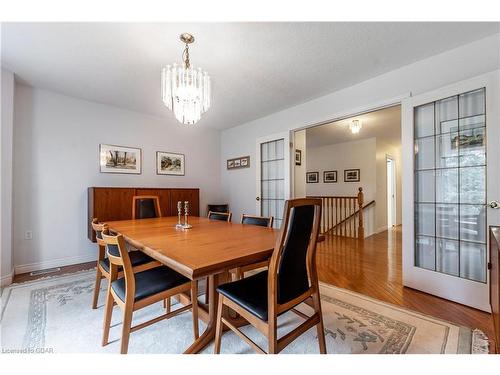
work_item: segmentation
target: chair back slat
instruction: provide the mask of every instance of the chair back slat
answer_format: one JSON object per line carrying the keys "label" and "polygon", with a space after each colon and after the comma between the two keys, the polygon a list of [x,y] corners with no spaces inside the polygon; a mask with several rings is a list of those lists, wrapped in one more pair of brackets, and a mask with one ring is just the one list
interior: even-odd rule
{"label": "chair back slat", "polygon": [[133,196],[132,215],[132,219],[141,219],[161,217],[161,211],[159,203],[159,198],[156,196]]}
{"label": "chair back slat", "polygon": [[211,220],[225,221],[230,222],[231,220],[232,214],[231,212],[227,213],[219,212],[215,212],[209,211],[208,214],[208,218]]}
{"label": "chair back slat", "polygon": [[268,217],[256,216],[244,214],[242,214],[241,220],[241,224],[244,224],[262,226],[272,228],[273,224],[274,218],[273,216]]}
{"label": "chair back slat", "polygon": [[315,263],[314,258],[321,217],[321,199],[307,199],[286,200],[284,215],[284,221],[270,262],[269,271],[270,286],[275,291],[269,295],[274,295],[277,304],[284,304],[308,291],[311,286],[311,272],[315,272]]}

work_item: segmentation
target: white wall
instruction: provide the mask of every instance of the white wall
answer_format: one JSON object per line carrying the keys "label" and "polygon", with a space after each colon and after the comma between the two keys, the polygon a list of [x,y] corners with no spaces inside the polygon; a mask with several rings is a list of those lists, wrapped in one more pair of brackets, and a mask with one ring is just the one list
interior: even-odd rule
{"label": "white wall", "polygon": [[[294,167],[294,197],[306,197],[306,172],[307,166],[306,143],[306,130],[302,130],[294,133],[295,140],[294,141],[295,149],[301,150],[301,165],[295,165],[295,162],[293,163]],[[295,153],[295,152],[291,154],[295,157]]]}
{"label": "white wall", "polygon": [[[377,192],[376,148],[376,138],[369,138],[351,142],[340,143],[318,147],[307,147],[307,172],[311,172],[315,171],[319,172],[319,183],[306,183],[306,191],[308,196],[320,196],[324,195],[333,196],[357,196],[359,187],[362,187],[364,192],[364,201],[367,203],[376,198]],[[373,207],[366,209],[364,214],[365,218],[365,237],[374,233],[375,223],[375,212]],[[360,182],[344,182],[343,173],[344,169],[360,169]],[[337,183],[323,183],[323,172],[329,170],[337,170]]]}
{"label": "white wall", "polygon": [[[220,137],[218,131],[200,126],[191,127],[181,125],[175,121],[146,115],[118,108],[77,99],[21,85],[16,85],[14,123],[14,260],[17,272],[21,272],[96,259],[96,245],[87,240],[87,186],[200,187],[200,210],[203,215],[207,203],[220,201]],[[98,152],[100,143],[141,147],[143,152],[143,170],[141,175],[107,174],[99,173],[99,157]],[[155,151],[171,151],[186,154],[186,176],[173,176],[155,175]],[[33,230],[33,240],[24,240],[25,230]]]}
{"label": "white wall", "polygon": [[0,160],[1,173],[0,192],[0,234],[1,258],[0,273],[1,285],[10,284],[13,272],[12,247],[12,160],[14,97],[14,77],[13,73],[2,68],[0,77],[1,83],[1,107]]}
{"label": "white wall", "polygon": [[[367,109],[393,98],[400,97],[409,93],[417,94],[500,68],[500,33],[425,59],[336,92],[224,131],[221,137],[221,166],[225,166],[225,160],[240,155],[249,155],[255,160],[255,143],[257,138],[334,119],[351,114],[361,109]],[[255,212],[255,184],[256,172],[254,162],[251,167],[243,170],[238,175],[229,173],[223,168],[221,174],[224,193],[236,218],[243,212]]]}

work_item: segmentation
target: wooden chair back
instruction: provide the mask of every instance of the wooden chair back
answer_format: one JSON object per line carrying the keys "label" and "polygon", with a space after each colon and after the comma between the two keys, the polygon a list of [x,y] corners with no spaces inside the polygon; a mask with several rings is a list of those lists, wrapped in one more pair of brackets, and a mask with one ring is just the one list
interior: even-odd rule
{"label": "wooden chair back", "polygon": [[273,225],[274,217],[272,216],[267,217],[242,214],[241,219],[241,224],[244,224],[262,226],[272,228]]}
{"label": "wooden chair back", "polygon": [[96,241],[98,244],[99,251],[98,258],[99,261],[104,259],[105,257],[105,244],[102,237],[102,233],[108,229],[107,224],[103,223],[99,223],[97,218],[93,218],[92,223],[92,227],[95,232],[96,236]]}
{"label": "wooden chair back", "polygon": [[231,222],[232,213],[230,212],[226,213],[222,212],[215,212],[209,211],[208,214],[208,218],[211,220],[215,220]]}
{"label": "wooden chair back", "polygon": [[319,287],[315,259],[316,245],[319,232],[321,216],[321,199],[300,198],[286,201],[284,212],[284,221],[273,252],[269,265],[268,285],[269,289],[268,297],[269,317],[275,317],[282,312],[296,305],[316,292]]}
{"label": "wooden chair back", "polygon": [[132,219],[140,219],[149,218],[162,217],[160,205],[158,196],[140,195],[142,196],[134,196],[132,204]]}
{"label": "wooden chair back", "polygon": [[118,235],[114,236],[109,234],[107,228],[102,234],[103,240],[106,246],[106,253],[110,263],[110,282],[115,281],[118,275],[118,267],[122,266],[125,280],[125,295],[126,303],[133,303],[135,294],[135,278],[130,258],[122,235]]}

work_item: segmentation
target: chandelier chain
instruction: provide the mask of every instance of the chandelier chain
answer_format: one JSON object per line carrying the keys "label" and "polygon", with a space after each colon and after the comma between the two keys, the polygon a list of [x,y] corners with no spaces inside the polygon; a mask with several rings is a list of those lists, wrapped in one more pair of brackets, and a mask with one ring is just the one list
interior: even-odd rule
{"label": "chandelier chain", "polygon": [[183,51],[182,57],[184,61],[185,67],[188,68],[190,67],[189,50],[189,46],[186,42],[184,53]]}

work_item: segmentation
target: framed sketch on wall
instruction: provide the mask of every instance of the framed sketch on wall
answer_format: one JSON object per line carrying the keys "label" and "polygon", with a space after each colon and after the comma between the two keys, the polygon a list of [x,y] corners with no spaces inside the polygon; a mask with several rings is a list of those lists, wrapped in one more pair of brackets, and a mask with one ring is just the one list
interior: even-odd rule
{"label": "framed sketch on wall", "polygon": [[318,183],[319,181],[319,172],[307,172],[306,175],[306,182],[309,183]]}
{"label": "framed sketch on wall", "polygon": [[296,149],[295,152],[295,165],[300,166],[301,164],[302,157],[302,153],[300,149]]}
{"label": "framed sketch on wall", "polygon": [[337,181],[337,171],[335,170],[331,171],[324,171],[323,174],[323,182],[326,183],[336,183]]}
{"label": "framed sketch on wall", "polygon": [[360,169],[348,169],[344,170],[344,182],[359,182],[360,180]]}
{"label": "framed sketch on wall", "polygon": [[156,173],[159,175],[170,175],[185,176],[185,155],[183,154],[167,152],[157,151],[156,156]]}
{"label": "framed sketch on wall", "polygon": [[130,147],[105,144],[99,144],[100,164],[100,173],[112,173],[135,174],[141,174],[142,170],[142,150],[139,148]]}

